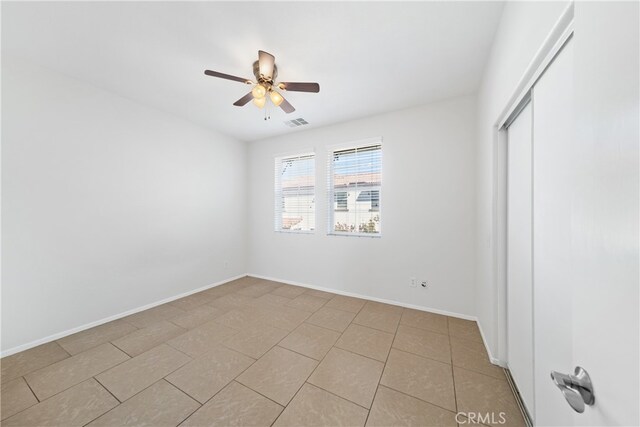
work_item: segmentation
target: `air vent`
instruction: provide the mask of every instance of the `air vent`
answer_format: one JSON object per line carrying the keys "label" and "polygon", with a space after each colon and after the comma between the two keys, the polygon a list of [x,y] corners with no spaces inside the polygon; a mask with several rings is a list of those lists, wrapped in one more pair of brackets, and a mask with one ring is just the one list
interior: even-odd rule
{"label": "air vent", "polygon": [[292,128],[304,125],[307,125],[308,123],[305,119],[301,118],[300,118],[292,120],[286,121],[285,120],[284,124]]}

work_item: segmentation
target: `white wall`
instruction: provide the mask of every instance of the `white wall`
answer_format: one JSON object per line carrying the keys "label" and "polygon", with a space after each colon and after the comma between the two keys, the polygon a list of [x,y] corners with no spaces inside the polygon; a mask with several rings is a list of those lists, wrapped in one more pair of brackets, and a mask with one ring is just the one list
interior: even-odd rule
{"label": "white wall", "polygon": [[493,356],[499,358],[504,351],[504,337],[499,336],[498,325],[499,309],[498,305],[495,272],[496,259],[493,252],[496,245],[494,223],[495,219],[494,200],[495,193],[494,154],[494,126],[502,111],[507,105],[526,69],[568,3],[564,2],[507,2],[497,31],[489,60],[485,69],[481,86],[478,93],[477,116],[477,164],[476,168],[477,212],[477,265],[476,269],[477,289],[477,314],[487,345]]}
{"label": "white wall", "polygon": [[[475,315],[475,173],[476,101],[474,97],[462,97],[433,104],[254,142],[249,144],[249,271],[254,274],[281,279],[467,315]],[[378,136],[383,137],[382,238],[327,236],[327,208],[326,185],[327,146]],[[316,156],[316,195],[317,225],[315,233],[298,235],[274,232],[274,156],[285,153],[307,152],[314,149]],[[408,287],[411,275],[430,282],[429,290]]]}
{"label": "white wall", "polygon": [[151,109],[48,70],[2,55],[2,347],[3,351],[225,279],[246,272],[246,144],[204,129],[165,113]]}

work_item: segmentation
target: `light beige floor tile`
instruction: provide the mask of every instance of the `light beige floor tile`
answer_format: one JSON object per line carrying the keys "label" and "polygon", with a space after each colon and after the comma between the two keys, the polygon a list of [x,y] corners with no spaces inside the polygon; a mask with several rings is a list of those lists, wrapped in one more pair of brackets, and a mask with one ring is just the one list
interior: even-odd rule
{"label": "light beige floor tile", "polygon": [[354,319],[353,322],[358,324],[390,333],[395,333],[399,323],[401,315],[401,311],[396,311],[370,307],[372,306],[365,306]]}
{"label": "light beige floor tile", "polygon": [[361,355],[385,362],[393,341],[394,335],[389,333],[355,324],[351,324],[339,339],[335,346]]}
{"label": "light beige floor tile", "polygon": [[281,296],[286,297],[292,299],[306,292],[306,288],[299,287],[290,285],[284,285],[278,287],[271,292],[272,294]]}
{"label": "light beige floor tile", "polygon": [[363,426],[367,418],[368,411],[364,408],[307,383],[302,388],[273,425],[284,427],[315,426],[319,427],[328,426]]}
{"label": "light beige floor tile", "polygon": [[30,407],[31,406],[38,403],[38,401],[23,378],[18,378],[1,384],[0,399],[1,404],[0,411],[1,420],[7,418]]}
{"label": "light beige floor tile", "polygon": [[191,360],[188,356],[164,344],[162,344],[111,369],[97,376],[96,379],[114,395],[121,402],[127,399],[174,371]]}
{"label": "light beige floor tile", "polygon": [[376,394],[367,422],[367,426],[377,426],[381,427],[394,426],[413,426],[417,427],[430,426],[446,426],[457,427],[457,425],[454,413],[422,401],[402,393],[380,386]]}
{"label": "light beige floor tile", "polygon": [[283,407],[244,386],[234,381],[212,399],[205,404],[183,423],[180,427],[207,427],[211,426],[228,427],[243,427],[247,426],[264,427],[269,427],[281,412]]}
{"label": "light beige floor tile", "polygon": [[166,321],[160,321],[145,328],[139,329],[128,335],[113,341],[113,344],[132,357],[136,356],[169,340],[187,331],[170,322]]}
{"label": "light beige floor tile", "polygon": [[1,382],[9,381],[67,358],[71,356],[57,343],[55,342],[50,342],[13,355],[0,359]]}
{"label": "light beige floor tile", "polygon": [[118,402],[112,395],[93,379],[90,379],[29,408],[2,422],[3,427],[16,426],[60,426],[71,427],[84,425],[116,406]]}
{"label": "light beige floor tile", "polygon": [[80,383],[129,359],[129,356],[109,343],[106,343],[64,360],[26,375],[25,379],[39,400],[41,401],[53,395]]}
{"label": "light beige floor tile", "polygon": [[253,298],[256,298],[271,292],[276,286],[266,283],[262,283],[260,282],[255,284],[248,286],[236,292],[238,293],[236,294],[249,296]]}
{"label": "light beige floor tile", "polygon": [[[458,421],[458,427],[487,427],[483,424],[475,422],[478,417],[483,416],[485,415],[483,414],[472,414],[470,415],[474,418],[471,420],[467,417],[461,414],[460,414],[456,417]],[[505,423],[506,424],[502,424],[502,427],[509,427],[509,424]]]}
{"label": "light beige floor tile", "polygon": [[286,406],[291,399],[306,380],[317,365],[316,361],[280,347],[275,347],[266,354],[238,377],[237,381],[282,405]]}
{"label": "light beige floor tile", "polygon": [[216,323],[223,325],[226,327],[238,330],[248,329],[252,329],[260,325],[264,324],[262,318],[265,310],[258,307],[244,307],[242,308],[234,309],[220,316],[215,319]]}
{"label": "light beige floor tile", "polygon": [[401,324],[398,329],[393,346],[397,349],[440,361],[446,363],[451,363],[451,353],[449,341],[449,336],[423,329],[414,328]]}
{"label": "light beige floor tile", "polygon": [[92,427],[102,426],[106,427],[127,426],[171,427],[176,426],[201,406],[184,393],[165,381],[161,380],[151,386],[89,424]]}
{"label": "light beige floor tile", "polygon": [[[281,282],[264,279],[255,278],[257,279],[256,283],[262,284],[263,286],[267,286],[274,290],[283,286],[284,284]],[[299,288],[299,286],[289,285],[286,286],[292,286],[296,288]]]}
{"label": "light beige floor tile", "polygon": [[400,323],[411,327],[429,330],[440,333],[448,334],[448,320],[447,316],[411,309],[404,309]]}
{"label": "light beige floor tile", "polygon": [[309,289],[305,291],[305,295],[309,295],[317,297],[326,299],[328,300],[333,298],[336,294],[324,291],[312,289]]}
{"label": "light beige floor tile", "polygon": [[321,360],[335,343],[340,336],[338,332],[306,323],[303,323],[279,343],[280,346],[312,358],[317,360]]}
{"label": "light beige floor tile", "polygon": [[254,298],[250,296],[238,294],[239,293],[231,293],[216,299],[209,303],[211,306],[218,307],[229,310],[230,309],[241,309],[246,308],[249,304],[253,302]]}
{"label": "light beige floor tile", "polygon": [[312,313],[289,307],[280,307],[273,310],[260,317],[264,323],[274,327],[288,331],[292,331],[308,318],[310,317]]}
{"label": "light beige floor tile", "polygon": [[77,354],[102,344],[112,341],[137,330],[135,326],[122,320],[118,320],[91,328],[63,338],[57,341],[66,351],[72,355]]}
{"label": "light beige floor tile", "polygon": [[262,357],[265,353],[279,342],[287,335],[287,331],[265,325],[261,325],[250,329],[245,329],[238,333],[223,341],[224,345],[232,349],[240,352],[255,359]]}
{"label": "light beige floor tile", "polygon": [[192,361],[166,377],[167,380],[192,397],[202,403],[204,403],[212,397],[237,376],[255,362],[255,360],[237,352],[226,348],[222,346],[218,346],[203,355]]}
{"label": "light beige floor tile", "polygon": [[239,290],[257,283],[261,280],[255,277],[247,276],[242,277],[215,287],[218,288],[224,288],[231,289],[235,291]]}
{"label": "light beige floor tile", "polygon": [[466,320],[450,317],[449,316],[448,321],[449,335],[455,337],[479,342],[483,342],[482,338],[479,331],[477,324],[475,321]]}
{"label": "light beige floor tile", "polygon": [[187,312],[179,308],[169,304],[165,304],[128,316],[121,319],[139,328],[143,328],[149,326],[154,323],[164,320],[169,320]]}
{"label": "light beige floor tile", "polygon": [[336,295],[323,307],[346,311],[354,313],[358,313],[365,304],[366,300],[350,297],[340,295]]}
{"label": "light beige floor tile", "polygon": [[254,302],[258,304],[269,304],[273,306],[279,307],[285,305],[292,300],[283,296],[275,295],[271,293],[268,293],[258,298],[256,298]]}
{"label": "light beige floor tile", "polygon": [[219,298],[228,294],[233,293],[240,289],[242,289],[241,285],[232,285],[230,281],[229,283],[217,286],[203,291],[203,293],[212,300]]}
{"label": "light beige floor tile", "polygon": [[456,410],[453,376],[451,365],[393,349],[390,353],[380,384],[452,411]]}
{"label": "light beige floor tile", "polygon": [[329,352],[311,376],[308,382],[366,408],[370,407],[383,370],[384,364],[380,362],[333,347]]}
{"label": "light beige floor tile", "polygon": [[223,315],[230,310],[210,305],[205,304],[189,311],[183,315],[178,316],[172,319],[171,322],[185,329],[192,329],[200,325],[217,318]]}
{"label": "light beige floor tile", "polygon": [[326,299],[309,295],[305,293],[300,295],[293,299],[289,303],[285,304],[290,307],[299,309],[304,311],[313,312],[317,311],[320,308],[327,303]]}
{"label": "light beige floor tile", "polygon": [[231,336],[239,332],[238,331],[223,325],[216,323],[216,321],[210,321],[202,325],[170,340],[166,343],[175,348],[190,356],[195,357],[208,351],[215,347],[218,343]]}
{"label": "light beige floor tile", "polygon": [[374,301],[367,301],[363,309],[367,311],[383,311],[389,313],[397,314],[401,316],[405,308],[399,306],[390,304],[382,303]]}
{"label": "light beige floor tile", "polygon": [[170,304],[181,309],[186,311],[190,311],[196,308],[211,302],[216,298],[212,296],[207,294],[200,292],[179,299],[171,302]]}
{"label": "light beige floor tile", "polygon": [[309,323],[336,331],[343,332],[348,326],[356,315],[353,313],[341,310],[330,308],[325,305],[325,306],[321,308],[305,321]]}
{"label": "light beige floor tile", "polygon": [[504,369],[491,363],[483,343],[452,337],[450,339],[451,343],[452,361],[453,365],[500,379],[505,379]]}
{"label": "light beige floor tile", "polygon": [[[458,411],[468,413],[493,414],[492,420],[498,422],[494,425],[521,426],[525,425],[512,392],[506,380],[493,378],[485,375],[460,368],[454,367],[454,374]],[[505,424],[498,424],[502,420],[499,413],[503,412],[506,420]]]}

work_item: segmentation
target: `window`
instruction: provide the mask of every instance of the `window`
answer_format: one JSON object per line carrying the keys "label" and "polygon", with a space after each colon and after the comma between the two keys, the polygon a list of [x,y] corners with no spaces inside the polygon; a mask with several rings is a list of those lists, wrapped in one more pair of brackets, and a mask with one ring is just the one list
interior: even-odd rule
{"label": "window", "polygon": [[340,191],[335,193],[335,205],[336,203],[335,210],[338,211],[347,211],[348,209],[348,199],[347,201],[348,193],[345,191]]}
{"label": "window", "polygon": [[309,232],[315,230],[315,158],[314,153],[275,158],[275,231],[298,232]]}
{"label": "window", "polygon": [[379,211],[379,190],[371,190],[369,191],[363,191],[358,195],[357,202],[370,202],[370,211]]}
{"label": "window", "polygon": [[329,210],[329,234],[380,236],[381,231],[381,214],[380,209],[382,153],[381,138],[349,147],[331,150],[329,157],[329,180],[328,185],[329,199],[334,201],[333,206]]}

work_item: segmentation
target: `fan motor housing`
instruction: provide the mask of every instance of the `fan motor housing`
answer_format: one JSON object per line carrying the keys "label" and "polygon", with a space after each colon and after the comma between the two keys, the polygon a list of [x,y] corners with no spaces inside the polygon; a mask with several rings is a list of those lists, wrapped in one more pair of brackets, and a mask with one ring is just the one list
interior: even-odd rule
{"label": "fan motor housing", "polygon": [[277,77],[277,67],[275,63],[274,62],[273,69],[273,74],[272,78],[268,78],[260,75],[259,66],[259,61],[255,61],[253,64],[253,73],[259,83],[261,83],[271,86],[276,79]]}

